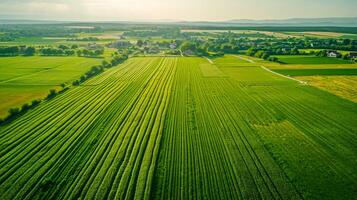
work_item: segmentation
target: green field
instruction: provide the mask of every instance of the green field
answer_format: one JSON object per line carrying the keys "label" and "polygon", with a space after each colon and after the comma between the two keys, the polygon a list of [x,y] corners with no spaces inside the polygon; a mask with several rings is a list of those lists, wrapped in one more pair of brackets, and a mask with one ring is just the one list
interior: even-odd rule
{"label": "green field", "polygon": [[332,93],[343,98],[350,100],[356,103],[357,103],[357,76],[338,76],[332,75],[334,76],[307,76],[295,77],[298,79],[306,82],[309,84]]}
{"label": "green field", "polygon": [[345,69],[337,68],[335,69],[279,69],[273,70],[281,74],[292,76],[316,76],[337,75],[341,76],[344,75],[346,76],[357,75],[357,68],[352,69],[350,68]]}
{"label": "green field", "polygon": [[281,62],[285,64],[350,64],[353,62],[335,58],[322,57],[310,56],[276,56],[279,60]]}
{"label": "green field", "polygon": [[357,176],[356,166],[357,116],[357,105],[329,93],[267,71],[257,64],[230,55],[214,60],[212,65],[205,58],[160,58],[156,57],[134,58],[91,79],[83,85],[73,88],[52,100],[42,104],[11,123],[0,128],[0,199],[352,199],[356,196]]}
{"label": "green field", "polygon": [[46,96],[51,88],[58,88],[63,83],[71,84],[72,81],[77,79],[86,72],[93,66],[101,63],[100,59],[72,57],[46,57],[35,56],[31,57],[1,57],[0,60],[0,117],[6,117],[9,108],[21,106],[22,104],[27,103],[35,99],[42,98]]}

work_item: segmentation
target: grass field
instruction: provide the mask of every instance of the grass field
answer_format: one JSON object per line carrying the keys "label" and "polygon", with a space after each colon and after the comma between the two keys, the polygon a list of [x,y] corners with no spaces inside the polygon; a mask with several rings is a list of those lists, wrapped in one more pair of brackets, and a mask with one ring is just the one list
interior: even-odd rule
{"label": "grass field", "polygon": [[30,57],[4,57],[0,58],[0,117],[6,117],[9,108],[21,106],[22,104],[27,103],[35,99],[42,98],[46,96],[51,88],[58,88],[61,84],[66,82],[70,84],[72,81],[77,79],[86,72],[93,66],[101,63],[100,59],[72,57],[45,57],[34,56]]}
{"label": "grass field", "polygon": [[357,63],[349,64],[286,64],[282,64],[274,63],[256,59],[255,61],[258,65],[262,65],[266,66],[273,71],[284,75],[291,76],[310,85],[314,86],[318,88],[329,92],[340,97],[347,99],[351,101],[356,102],[356,98],[357,86],[356,82],[357,72]]}
{"label": "grass field", "polygon": [[350,39],[356,39],[357,37],[357,35],[355,34],[340,33],[332,32],[288,32],[285,34],[288,34],[292,36],[299,37],[312,37],[324,39],[331,38],[339,39],[337,38]]}
{"label": "grass field", "polygon": [[295,77],[298,79],[306,82],[309,84],[324,90],[328,91],[341,97],[352,101],[356,103],[357,103],[357,76],[304,76],[300,77]]}
{"label": "grass field", "polygon": [[[115,32],[107,31],[109,32],[97,33],[84,33],[76,34],[75,37],[24,37],[16,38],[14,41],[0,42],[0,45],[4,46],[21,45],[37,45],[35,46],[44,45],[58,45],[62,44],[69,45],[75,44],[80,45],[85,45],[90,43],[105,44],[118,40],[122,34],[122,32]],[[77,38],[85,38],[88,37],[94,37],[99,39],[96,41],[68,41],[68,39]]]}
{"label": "grass field", "polygon": [[132,58],[121,66],[113,68],[56,98],[37,107],[6,126],[0,127],[0,199],[283,199],[353,199],[357,194],[355,189],[357,185],[356,157],[357,105],[329,93],[280,76],[265,70],[255,63],[232,56],[216,59],[212,65],[205,58]]}
{"label": "grass field", "polygon": [[273,70],[281,74],[292,76],[324,76],[328,75],[333,76],[335,75],[344,76],[342,75],[347,76],[357,75],[357,68],[350,68],[342,69],[344,68],[328,69],[315,69],[311,68],[313,69],[279,69]]}
{"label": "grass field", "polygon": [[279,60],[281,62],[287,64],[350,64],[353,62],[335,58],[322,57],[310,56],[276,56]]}

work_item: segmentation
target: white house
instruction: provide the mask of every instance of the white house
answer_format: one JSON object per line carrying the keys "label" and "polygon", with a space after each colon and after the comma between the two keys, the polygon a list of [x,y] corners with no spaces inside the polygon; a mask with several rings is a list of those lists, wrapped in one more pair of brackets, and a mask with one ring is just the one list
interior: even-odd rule
{"label": "white house", "polygon": [[332,58],[336,58],[341,54],[339,52],[334,50],[329,50],[331,51],[327,51],[327,56]]}

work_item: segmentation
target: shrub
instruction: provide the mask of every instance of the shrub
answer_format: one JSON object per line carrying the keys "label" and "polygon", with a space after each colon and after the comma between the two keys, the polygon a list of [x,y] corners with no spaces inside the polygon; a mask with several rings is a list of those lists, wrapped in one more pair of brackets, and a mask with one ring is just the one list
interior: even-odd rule
{"label": "shrub", "polygon": [[9,117],[12,117],[18,115],[20,113],[20,109],[15,107],[16,108],[10,108],[8,112],[9,112]]}
{"label": "shrub", "polygon": [[41,100],[32,100],[31,105],[31,107],[34,107],[40,104],[41,102]]}
{"label": "shrub", "polygon": [[278,58],[276,57],[269,57],[269,61],[276,62],[278,62]]}
{"label": "shrub", "polygon": [[22,105],[21,110],[21,111],[25,111],[29,110],[31,106],[27,103],[26,103]]}
{"label": "shrub", "polygon": [[77,80],[76,80],[72,83],[73,86],[77,86],[81,83]]}
{"label": "shrub", "polygon": [[47,99],[49,99],[53,98],[58,94],[56,90],[55,89],[51,89],[48,95],[47,94]]}

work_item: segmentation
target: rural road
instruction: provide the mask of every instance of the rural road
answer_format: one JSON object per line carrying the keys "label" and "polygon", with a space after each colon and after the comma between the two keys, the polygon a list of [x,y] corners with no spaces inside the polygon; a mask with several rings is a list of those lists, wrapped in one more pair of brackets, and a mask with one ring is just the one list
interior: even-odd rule
{"label": "rural road", "polygon": [[[301,84],[306,85],[307,83],[303,81],[287,76],[284,75],[273,71],[269,69],[262,65],[260,67],[265,70],[269,72],[285,78],[299,82]],[[251,63],[256,63],[255,61],[247,58],[245,58],[241,56],[233,55],[236,57],[243,60],[247,61]]]}
{"label": "rural road", "polygon": [[214,63],[210,58],[206,57],[203,57],[207,59],[210,64],[214,64]]}

